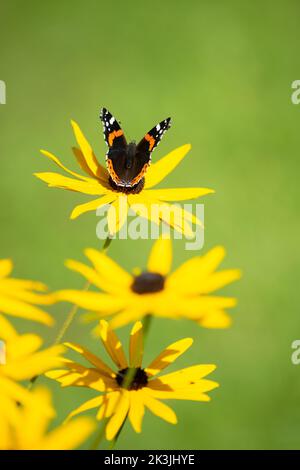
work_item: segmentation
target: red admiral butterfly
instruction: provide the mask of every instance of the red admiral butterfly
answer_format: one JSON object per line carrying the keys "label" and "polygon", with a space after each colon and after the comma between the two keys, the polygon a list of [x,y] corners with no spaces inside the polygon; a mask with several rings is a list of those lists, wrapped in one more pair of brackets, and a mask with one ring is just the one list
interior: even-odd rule
{"label": "red admiral butterfly", "polygon": [[141,182],[151,162],[151,154],[160,141],[164,133],[169,129],[171,119],[168,118],[158,124],[150,130],[138,144],[133,141],[128,144],[125,138],[124,133],[118,122],[106,108],[102,108],[100,116],[103,124],[104,138],[109,148],[106,157],[107,166],[111,179],[116,186],[130,189],[133,188]]}

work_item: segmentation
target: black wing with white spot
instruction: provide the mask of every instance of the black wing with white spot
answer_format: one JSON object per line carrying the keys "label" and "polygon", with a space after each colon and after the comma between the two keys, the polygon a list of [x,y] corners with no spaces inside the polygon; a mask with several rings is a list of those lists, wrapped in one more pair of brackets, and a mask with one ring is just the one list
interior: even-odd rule
{"label": "black wing with white spot", "polygon": [[123,148],[127,146],[127,143],[125,138],[124,133],[120,126],[118,122],[110,112],[105,108],[101,109],[100,117],[103,124],[103,132],[105,140],[109,148]]}
{"label": "black wing with white spot", "polygon": [[137,146],[137,153],[143,152],[151,154],[152,152],[160,142],[165,132],[170,128],[171,124],[171,118],[167,118],[158,124],[149,131],[139,143]]}

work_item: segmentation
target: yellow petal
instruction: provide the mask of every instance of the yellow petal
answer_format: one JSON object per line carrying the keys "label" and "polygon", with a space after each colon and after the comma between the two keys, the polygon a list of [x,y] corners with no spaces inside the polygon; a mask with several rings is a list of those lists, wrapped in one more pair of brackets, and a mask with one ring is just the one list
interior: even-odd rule
{"label": "yellow petal", "polygon": [[191,319],[197,320],[201,320],[205,316],[216,310],[222,310],[226,308],[231,308],[236,306],[237,302],[235,298],[228,297],[214,296],[210,296],[206,295],[208,296],[189,297],[178,299],[177,305],[178,309],[175,307],[174,311],[178,313],[179,316],[184,316]]}
{"label": "yellow petal", "polygon": [[68,342],[63,344],[66,346],[77,352],[87,359],[88,363],[89,362],[96,367],[99,372],[109,377],[114,377],[115,375],[114,371],[108,366],[99,358],[83,347],[82,346],[75,343]]}
{"label": "yellow petal", "polygon": [[36,351],[41,347],[43,341],[38,335],[32,334],[24,334],[15,337],[13,341],[8,343],[8,350],[9,362],[26,356],[32,354]]}
{"label": "yellow petal", "polygon": [[31,392],[14,381],[3,375],[0,375],[0,385],[1,395],[5,395],[13,400],[22,404],[32,400],[33,398]]}
{"label": "yellow petal", "polygon": [[9,275],[11,272],[13,268],[13,264],[11,259],[3,259],[1,260],[0,261],[0,278],[3,278]]}
{"label": "yellow petal", "polygon": [[86,417],[81,417],[66,424],[60,426],[52,431],[37,445],[33,447],[33,449],[44,450],[68,450],[75,449],[82,443],[86,440],[88,436],[92,433],[95,428],[95,425],[92,420]]}
{"label": "yellow petal", "polygon": [[[94,285],[100,289],[105,291],[109,293],[119,294],[121,290],[125,290],[123,285],[121,287],[121,280],[112,275],[112,273],[108,273],[104,271],[100,273],[94,269],[89,267],[82,263],[78,262],[74,260],[67,260],[65,264],[68,268],[80,274],[86,278],[90,283]],[[131,283],[131,277],[128,276]],[[128,286],[130,284],[127,282]]]}
{"label": "yellow petal", "polygon": [[54,303],[54,297],[50,294],[47,295],[43,294],[39,294],[25,290],[24,291],[23,283],[25,286],[25,281],[9,278],[10,279],[5,279],[0,282],[0,294],[9,295],[7,296],[27,302],[25,303],[30,303],[40,305],[50,305]]}
{"label": "yellow petal", "polygon": [[[84,171],[93,178],[95,178],[94,174],[88,166],[86,161],[82,152],[79,148],[73,147],[72,150],[76,159],[78,163],[82,169]],[[102,184],[107,184],[109,177],[108,171],[102,165],[98,163],[99,169],[98,173],[97,178],[100,179]]]}
{"label": "yellow petal", "polygon": [[152,376],[156,374],[165,368],[172,363],[179,357],[191,346],[193,342],[192,338],[185,338],[178,341],[168,346],[145,370],[148,375]]}
{"label": "yellow petal", "polygon": [[128,273],[119,265],[102,251],[95,250],[90,248],[85,250],[85,254],[90,260],[93,264],[97,272],[103,277],[107,279],[107,281],[124,288],[128,288],[132,285],[133,280],[132,276]]}
{"label": "yellow petal", "polygon": [[41,150],[41,153],[45,156],[50,159],[59,167],[76,178],[80,179],[81,180],[90,180],[90,178],[86,178],[86,177],[79,174],[69,169],[61,163],[61,161],[53,154],[45,150]]}
{"label": "yellow petal", "polygon": [[172,243],[170,239],[165,239],[161,238],[155,242],[152,248],[148,261],[147,267],[148,271],[161,274],[161,275],[166,276],[170,272],[172,261]]}
{"label": "yellow petal", "polygon": [[19,358],[15,361],[10,362],[2,366],[3,373],[8,377],[14,380],[27,380],[37,375],[39,375],[51,369],[58,367],[62,365],[62,361],[60,355],[64,352],[64,348],[61,346],[54,346],[49,348],[31,355]]}
{"label": "yellow petal", "polygon": [[166,203],[152,197],[150,191],[144,191],[140,194],[136,195],[129,195],[128,199],[130,207],[136,214],[153,222],[158,225],[163,221],[166,224],[185,236],[192,238],[194,235],[189,222],[202,225],[201,221],[194,215],[185,210],[181,207],[179,205]]}
{"label": "yellow petal", "polygon": [[128,367],[127,361],[123,350],[122,343],[112,329],[110,329],[108,323],[104,320],[100,320],[100,335],[103,343],[108,353],[119,369],[123,369]]}
{"label": "yellow petal", "polygon": [[7,341],[18,336],[16,331],[13,326],[4,316],[0,314],[0,339]]}
{"label": "yellow petal", "polygon": [[201,393],[197,391],[173,391],[171,392],[170,392],[153,393],[153,397],[160,399],[173,399],[180,400],[199,401],[209,402],[211,399],[207,394]]}
{"label": "yellow petal", "polygon": [[97,311],[104,313],[114,313],[120,310],[124,305],[124,300],[115,296],[109,294],[97,292],[91,292],[71,290],[63,290],[55,293],[56,298],[62,301],[66,301],[71,302],[80,307],[88,310]]}
{"label": "yellow petal", "polygon": [[176,424],[177,423],[177,419],[176,415],[172,409],[168,406],[160,401],[151,396],[151,395],[147,390],[147,388],[143,388],[145,389],[142,389],[143,393],[143,397],[144,405],[155,415],[172,424]]}
{"label": "yellow petal", "polygon": [[143,326],[141,322],[140,321],[135,323],[131,331],[130,337],[129,354],[129,358],[130,367],[137,368],[141,367],[142,363],[143,353]]}
{"label": "yellow petal", "polygon": [[145,181],[145,189],[151,188],[156,185],[160,182],[176,167],[189,151],[191,148],[191,144],[186,144],[174,150],[161,159],[157,163],[153,163],[148,170]]}
{"label": "yellow petal", "polygon": [[143,400],[143,393],[139,390],[135,391],[133,389],[130,393],[130,403],[128,417],[130,421],[135,432],[140,433],[141,431],[142,421],[144,416],[145,410]]}
{"label": "yellow petal", "polygon": [[111,329],[116,329],[126,325],[141,318],[146,314],[149,309],[149,307],[146,309],[139,308],[136,306],[132,306],[130,305],[119,313],[114,315],[113,319],[110,321],[110,325]]}
{"label": "yellow petal", "polygon": [[207,188],[175,188],[173,189],[165,189],[145,190],[148,196],[161,201],[181,201],[195,199],[208,194],[214,193],[214,190]]}
{"label": "yellow petal", "polygon": [[188,237],[192,238],[194,235],[190,224],[189,219],[196,221],[196,217],[189,213],[181,207],[175,204],[171,204],[153,201],[152,210],[155,214],[156,211],[158,214],[153,217],[155,218],[159,217],[159,219],[172,228],[181,234]]}
{"label": "yellow petal", "polygon": [[93,269],[80,262],[78,262],[74,260],[68,260],[65,262],[65,266],[70,269],[80,274],[87,279],[90,283],[94,285],[100,289],[106,290],[107,287],[109,287],[103,278]]}
{"label": "yellow petal", "polygon": [[120,231],[127,219],[128,207],[127,200],[127,196],[121,195],[111,204],[107,214],[108,227],[110,236],[112,236]]}
{"label": "yellow petal", "polygon": [[[20,426],[20,418],[19,407],[17,403],[13,399],[13,398],[0,392],[0,423],[2,424],[0,436],[0,450],[3,450],[4,447],[1,446],[1,442],[3,438],[2,431],[4,433],[9,424],[10,431],[12,425],[14,429]],[[12,434],[8,433],[9,437],[9,441],[11,441],[11,435]],[[6,443],[8,436],[6,434]]]}
{"label": "yellow petal", "polygon": [[198,365],[189,367],[164,375],[152,380],[148,384],[149,388],[154,389],[163,390],[167,391],[171,389],[166,387],[167,386],[173,389],[177,389],[181,387],[185,387],[189,384],[198,381],[209,374],[216,369],[216,366],[211,364],[202,364]]}
{"label": "yellow petal", "polygon": [[61,384],[62,387],[68,387],[72,386],[81,387],[86,387],[90,388],[99,392],[106,392],[110,390],[114,390],[117,386],[115,381],[96,369],[92,368],[87,368],[79,364],[69,361],[64,364],[71,370],[61,369],[52,370],[45,373],[45,376],[56,381]]}
{"label": "yellow petal", "polygon": [[49,187],[55,187],[69,190],[89,195],[102,195],[106,193],[107,189],[98,182],[90,180],[91,181],[81,181],[61,175],[57,173],[49,172],[44,172],[42,173],[35,173],[34,175],[43,181],[47,183]]}
{"label": "yellow petal", "polygon": [[201,287],[201,293],[210,293],[223,287],[241,278],[241,271],[237,269],[232,269],[230,270],[225,270],[215,273],[211,274],[207,279],[203,280]]}
{"label": "yellow petal", "polygon": [[[47,291],[47,287],[44,283],[37,281],[28,280],[13,278],[4,278],[6,279],[1,279],[0,286],[1,289],[11,289],[15,291],[16,290],[31,290],[36,291],[43,292]],[[44,294],[43,296],[41,295],[40,297],[44,297]]]}
{"label": "yellow petal", "polygon": [[43,437],[47,430],[49,423],[55,416],[55,412],[52,406],[51,395],[48,389],[40,386],[32,390],[33,400],[21,408],[20,413],[21,422],[15,429],[17,436],[17,440],[22,449],[29,449]]}
{"label": "yellow petal", "polygon": [[137,215],[141,217],[149,220],[155,224],[159,226],[160,224],[160,220],[159,216],[158,211],[152,211],[153,204],[160,204],[158,200],[154,200],[150,198],[145,197],[146,192],[144,190],[141,194],[133,195],[129,195],[128,198],[129,205],[132,211],[134,211]]}
{"label": "yellow petal", "polygon": [[102,173],[101,169],[94,153],[89,143],[82,132],[79,126],[75,121],[71,121],[71,122],[75,136],[75,137],[84,157],[87,165],[91,171],[95,176],[95,177],[99,177],[103,174]]}
{"label": "yellow petal", "polygon": [[99,420],[110,417],[114,412],[116,408],[118,402],[120,398],[121,394],[119,391],[112,391],[114,392],[107,393],[104,397],[103,403],[98,412],[96,417],[98,421]]}
{"label": "yellow petal", "polygon": [[231,317],[224,312],[215,310],[216,311],[211,311],[206,315],[199,319],[198,324],[206,328],[227,328],[232,324],[232,320]]}
{"label": "yellow petal", "polygon": [[85,402],[74,410],[68,415],[67,420],[68,420],[77,415],[85,411],[87,411],[91,409],[97,408],[102,404],[105,397],[105,395],[101,395],[93,398]]}
{"label": "yellow petal", "polygon": [[19,300],[10,298],[0,293],[0,310],[4,313],[12,315],[17,317],[24,318],[42,323],[46,325],[51,326],[54,322],[53,318],[48,314],[39,308]]}
{"label": "yellow petal", "polygon": [[96,211],[98,208],[111,203],[115,198],[115,196],[111,193],[109,193],[102,197],[86,203],[78,205],[74,208],[72,212],[70,217],[72,220],[78,217],[84,213],[91,211]]}
{"label": "yellow petal", "polygon": [[166,286],[176,290],[176,292],[181,292],[187,294],[197,294],[201,288],[201,284],[211,273],[215,271],[225,256],[225,251],[223,247],[218,246],[210,250],[206,255],[199,257],[194,257],[183,264],[169,276],[166,282]]}
{"label": "yellow petal", "polygon": [[180,384],[172,383],[172,386],[162,385],[160,387],[152,385],[150,381],[149,385],[147,389],[150,394],[155,398],[162,399],[190,400],[195,401],[209,401],[210,397],[205,393],[218,387],[220,385],[218,383],[210,380],[199,380],[198,382],[194,382],[191,384],[186,384],[184,385]]}
{"label": "yellow petal", "polygon": [[129,391],[124,390],[117,404],[115,412],[109,421],[106,427],[106,436],[107,440],[112,440],[116,435],[120,429],[127,415],[129,407]]}

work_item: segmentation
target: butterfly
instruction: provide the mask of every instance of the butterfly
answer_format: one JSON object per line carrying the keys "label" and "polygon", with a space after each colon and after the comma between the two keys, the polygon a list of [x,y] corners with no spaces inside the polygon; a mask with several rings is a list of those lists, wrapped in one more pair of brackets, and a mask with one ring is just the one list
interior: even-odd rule
{"label": "butterfly", "polygon": [[105,140],[108,146],[108,150],[106,156],[107,169],[112,180],[117,186],[129,189],[135,187],[143,178],[151,162],[151,155],[153,151],[160,142],[164,133],[170,128],[171,118],[168,118],[160,122],[147,133],[137,145],[134,141],[127,143],[124,133],[118,122],[114,117],[106,108],[102,108],[100,116],[103,126],[103,131]]}

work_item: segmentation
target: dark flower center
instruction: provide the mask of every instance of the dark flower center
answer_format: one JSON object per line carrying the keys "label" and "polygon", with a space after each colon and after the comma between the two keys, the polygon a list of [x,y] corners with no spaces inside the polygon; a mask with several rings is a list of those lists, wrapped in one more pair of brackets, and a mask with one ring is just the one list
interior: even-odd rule
{"label": "dark flower center", "polygon": [[[116,380],[119,386],[131,390],[137,390],[147,385],[148,381],[148,377],[144,370],[145,369],[137,368],[124,368],[126,369],[119,370],[116,377]],[[130,384],[126,386],[126,380],[129,380]]]}
{"label": "dark flower center", "polygon": [[165,277],[158,273],[148,272],[144,272],[134,278],[134,282],[131,286],[132,291],[139,294],[153,293],[158,292],[164,289]]}
{"label": "dark flower center", "polygon": [[143,178],[135,185],[131,187],[120,186],[118,185],[113,181],[111,177],[109,177],[109,183],[111,187],[114,191],[121,192],[127,194],[137,194],[141,192],[144,187],[145,181],[145,179]]}

